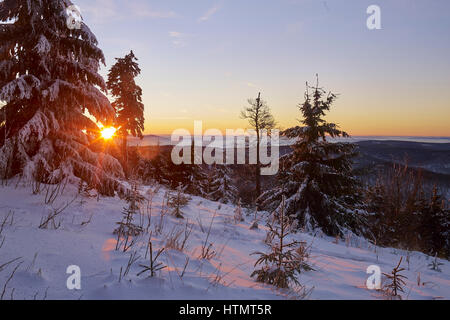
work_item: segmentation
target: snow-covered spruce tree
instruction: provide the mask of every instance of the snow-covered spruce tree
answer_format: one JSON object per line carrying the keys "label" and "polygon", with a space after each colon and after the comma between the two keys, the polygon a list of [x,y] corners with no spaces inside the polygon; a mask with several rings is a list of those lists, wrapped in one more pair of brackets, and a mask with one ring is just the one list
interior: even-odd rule
{"label": "snow-covered spruce tree", "polygon": [[230,204],[235,204],[238,196],[238,191],[232,180],[231,175],[231,169],[225,165],[215,165],[213,168],[211,185],[209,186],[210,190],[207,196],[210,199],[214,201],[219,201],[225,204],[232,203]]}
{"label": "snow-covered spruce tree", "polygon": [[144,148],[138,147],[129,148],[127,154],[129,170],[128,175],[129,179],[137,180],[144,184],[153,184],[157,182],[162,184],[160,177],[163,174],[159,168],[163,162],[161,159],[161,152],[158,146],[154,147],[152,146]]}
{"label": "snow-covered spruce tree", "polygon": [[[174,164],[171,158],[171,150],[161,150],[150,163],[145,173],[147,181],[149,176],[154,180],[161,184],[168,186],[169,188],[176,189],[180,183],[183,187],[186,193],[198,196],[207,197],[207,184],[209,173],[207,166],[192,164],[185,164],[183,163],[178,165]],[[191,163],[194,163],[192,159]]]}
{"label": "snow-covered spruce tree", "polygon": [[310,271],[314,269],[307,263],[310,254],[305,242],[289,241],[288,236],[292,234],[295,228],[291,223],[291,218],[285,214],[285,198],[283,195],[277,216],[277,219],[268,222],[267,227],[268,227],[267,242],[269,249],[269,253],[257,252],[252,254],[260,256],[255,264],[255,267],[261,264],[261,268],[254,271],[250,277],[256,277],[256,281],[276,286],[279,288],[288,288],[292,285],[300,285],[296,277],[303,271]]}
{"label": "snow-covered spruce tree", "polygon": [[299,107],[303,117],[303,125],[288,129],[282,133],[285,137],[296,140],[293,146],[293,152],[284,156],[280,159],[281,165],[279,177],[279,185],[275,188],[266,192],[259,197],[258,202],[260,208],[273,211],[278,210],[283,194],[286,198],[286,215],[297,218],[299,227],[310,231],[317,228],[322,229],[324,233],[331,236],[342,235],[345,228],[358,232],[361,225],[360,217],[354,210],[357,195],[359,191],[358,182],[352,174],[352,158],[355,154],[355,145],[341,142],[332,143],[327,141],[327,137],[348,137],[348,134],[340,130],[335,124],[326,122],[323,118],[336,99],[336,95],[332,93],[327,94],[318,84],[314,87],[309,87],[307,83],[304,103]]}
{"label": "snow-covered spruce tree", "polygon": [[188,197],[184,195],[184,189],[181,184],[180,184],[176,190],[175,194],[169,194],[167,205],[171,208],[173,208],[172,214],[177,218],[182,219],[184,219],[183,213],[181,209],[188,204],[191,199],[191,198]]}
{"label": "snow-covered spruce tree", "polygon": [[108,77],[107,86],[115,100],[112,104],[117,113],[116,126],[120,127],[120,131],[123,139],[122,145],[122,149],[125,171],[127,173],[127,138],[129,134],[135,137],[143,138],[142,132],[144,129],[144,106],[142,102],[142,90],[135,82],[135,78],[139,75],[141,71],[137,63],[137,59],[132,51],[123,58],[116,58],[117,62],[112,67],[109,72]]}
{"label": "snow-covered spruce tree", "polygon": [[96,187],[103,194],[111,195],[121,187],[116,178],[123,175],[122,167],[117,160],[105,153],[92,151],[89,147],[90,142],[98,135],[96,124],[86,116],[86,111],[105,125],[114,120],[114,110],[104,94],[106,87],[103,79],[98,73],[100,63],[104,63],[103,53],[97,46],[97,40],[88,27],[82,21],[79,28],[69,28],[67,22],[69,17],[65,10],[73,4],[67,0],[44,0],[36,1],[6,0],[0,3],[0,29],[0,101],[7,103],[1,108],[0,113],[5,115],[6,120],[0,123],[0,177],[10,177],[20,173],[26,178],[37,179],[51,183],[67,177],[77,177]]}
{"label": "snow-covered spruce tree", "polygon": [[175,165],[171,159],[170,152],[161,152],[152,162],[154,178],[157,182],[166,186],[172,189],[176,189],[180,183],[186,189],[190,184],[192,173],[193,166],[185,164]]}
{"label": "snow-covered spruce tree", "polygon": [[[152,167],[151,174],[153,175],[153,179],[159,183],[167,186],[173,188],[177,188],[178,182],[171,180],[176,180],[178,177],[178,172],[174,172],[171,168],[171,162],[170,153],[166,152],[160,152],[155,158],[151,160]],[[173,176],[176,176],[176,178],[172,179]]]}
{"label": "snow-covered spruce tree", "polygon": [[200,165],[189,165],[189,169],[187,171],[188,177],[188,181],[186,187],[186,192],[193,195],[203,197],[207,197],[209,191],[208,180],[209,182],[207,172],[204,166]]}
{"label": "snow-covered spruce tree", "polygon": [[196,148],[194,139],[192,139],[191,144],[191,160],[190,164],[182,164],[180,168],[184,171],[187,178],[187,180],[184,185],[185,187],[185,192],[196,196],[207,197],[206,187],[208,179],[207,165],[195,164],[199,162],[195,160],[197,154],[194,149]]}
{"label": "snow-covered spruce tree", "polygon": [[431,199],[424,203],[420,211],[419,218],[419,226],[417,233],[420,237],[422,241],[422,246],[425,252],[437,254],[448,259],[450,256],[450,211],[447,200],[439,193],[437,187],[435,186],[430,197]]}
{"label": "snow-covered spruce tree", "polygon": [[129,192],[126,194],[125,199],[129,205],[123,209],[122,215],[122,221],[115,223],[119,226],[113,231],[117,235],[116,250],[118,250],[123,246],[123,251],[126,252],[131,247],[133,243],[132,238],[140,235],[144,231],[142,226],[138,225],[134,222],[134,217],[139,213],[140,207],[144,200],[143,196],[139,193],[138,188],[136,184],[134,184]]}
{"label": "snow-covered spruce tree", "polygon": [[367,188],[366,195],[367,210],[371,213],[368,219],[371,232],[379,245],[400,247],[419,251],[433,255],[437,253],[440,257],[450,257],[450,213],[448,202],[435,186],[432,190],[425,184],[421,172],[409,168],[406,162],[405,164],[393,164],[391,168],[380,172],[376,182]]}

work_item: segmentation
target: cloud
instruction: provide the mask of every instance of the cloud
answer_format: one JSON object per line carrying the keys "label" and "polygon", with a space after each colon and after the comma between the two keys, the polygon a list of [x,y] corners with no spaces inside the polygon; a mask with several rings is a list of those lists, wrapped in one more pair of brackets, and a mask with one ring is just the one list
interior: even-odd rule
{"label": "cloud", "polygon": [[221,3],[215,5],[209,9],[208,10],[203,16],[198,19],[198,22],[203,22],[209,20],[215,13],[221,9],[222,5]]}
{"label": "cloud", "polygon": [[174,31],[170,31],[169,33],[169,37],[172,38],[172,44],[177,47],[182,47],[186,46],[186,39],[188,36],[189,35],[180,32]]}
{"label": "cloud", "polygon": [[132,15],[136,17],[142,17],[147,18],[160,19],[173,18],[178,16],[174,11],[170,10],[157,10],[153,8],[148,5],[147,1],[143,0],[129,0],[124,2],[128,5],[132,12]]}
{"label": "cloud", "polygon": [[136,16],[141,17],[151,18],[160,19],[172,18],[177,17],[177,14],[173,11],[155,11],[149,8],[137,8],[134,13]]}
{"label": "cloud", "polygon": [[85,13],[89,16],[90,20],[99,23],[104,23],[122,21],[128,19],[144,18],[157,19],[164,19],[177,17],[177,15],[174,11],[168,10],[157,10],[150,7],[146,1],[140,0],[130,0],[126,1],[110,0],[99,0],[95,1],[79,0],[82,14]]}
{"label": "cloud", "polygon": [[152,117],[153,120],[190,120],[193,118],[189,117],[184,117],[178,116],[176,117]]}
{"label": "cloud", "polygon": [[170,37],[177,38],[182,37],[183,35],[182,33],[175,31],[170,31],[169,34]]}
{"label": "cloud", "polygon": [[97,0],[99,1],[91,2],[87,3],[80,6],[82,15],[86,13],[90,16],[90,20],[92,20],[97,23],[103,23],[112,21],[116,21],[120,18],[119,11],[118,7],[114,0]]}

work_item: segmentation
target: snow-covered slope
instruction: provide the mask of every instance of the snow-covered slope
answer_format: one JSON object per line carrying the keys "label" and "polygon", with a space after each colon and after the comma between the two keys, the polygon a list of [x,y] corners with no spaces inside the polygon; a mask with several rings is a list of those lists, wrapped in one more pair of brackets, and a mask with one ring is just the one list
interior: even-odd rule
{"label": "snow-covered slope", "polygon": [[[162,187],[154,196],[149,210],[145,208],[142,218],[147,220],[146,214],[150,212],[153,251],[166,246],[168,238],[179,230],[183,235],[187,223],[192,230],[183,252],[166,249],[158,260],[168,267],[158,272],[156,277],[150,279],[146,275],[136,276],[141,270],[140,265],[148,265],[148,260],[145,256],[149,235],[145,233],[127,253],[116,251],[116,237],[113,233],[117,222],[121,220],[121,212],[126,203],[118,198],[89,198],[78,196],[55,222],[61,222],[60,228],[38,229],[41,220],[52,208],[57,208],[72,200],[77,193],[75,187],[67,186],[65,195],[56,199],[53,205],[44,205],[45,191],[40,195],[32,195],[30,187],[16,187],[11,181],[9,186],[0,188],[0,227],[5,220],[0,239],[0,295],[6,283],[3,299],[276,299],[291,298],[290,294],[256,282],[250,277],[256,258],[250,253],[267,250],[264,242],[266,230],[262,221],[258,230],[249,230],[253,218],[246,215],[245,222],[235,224],[233,218],[235,208],[196,197],[183,210],[186,219],[177,219],[169,215],[164,215],[162,233],[155,232],[155,228],[160,224],[165,191]],[[409,253],[409,268],[406,259],[407,253],[396,249],[374,247],[363,239],[351,238],[341,241],[322,236],[299,233],[295,237],[311,245],[310,263],[315,270],[303,273],[299,280],[310,292],[309,299],[384,299],[383,293],[366,289],[366,268],[371,265],[378,265],[384,273],[390,273],[403,255],[404,273],[408,278],[403,299],[450,299],[450,262],[442,260],[441,272],[430,270],[428,266],[433,259],[417,252]],[[69,265],[78,265],[81,271],[81,290],[69,290],[66,285],[67,277],[66,270]],[[211,243],[215,255],[211,260],[199,259],[203,243]],[[136,251],[136,259],[126,276],[119,276],[125,272],[130,257]],[[148,187],[140,191],[149,198]],[[209,241],[205,242],[210,224],[211,230]],[[22,261],[10,280],[13,270]],[[17,258],[21,258],[6,265],[2,265]]]}

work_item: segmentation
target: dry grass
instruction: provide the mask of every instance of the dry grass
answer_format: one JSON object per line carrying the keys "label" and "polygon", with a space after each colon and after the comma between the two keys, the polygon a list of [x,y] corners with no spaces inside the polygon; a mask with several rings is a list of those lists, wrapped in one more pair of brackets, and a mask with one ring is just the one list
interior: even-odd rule
{"label": "dry grass", "polygon": [[183,252],[185,248],[193,229],[193,225],[188,222],[186,222],[184,229],[179,229],[175,226],[172,230],[167,236],[165,241],[165,245],[166,249],[171,249]]}

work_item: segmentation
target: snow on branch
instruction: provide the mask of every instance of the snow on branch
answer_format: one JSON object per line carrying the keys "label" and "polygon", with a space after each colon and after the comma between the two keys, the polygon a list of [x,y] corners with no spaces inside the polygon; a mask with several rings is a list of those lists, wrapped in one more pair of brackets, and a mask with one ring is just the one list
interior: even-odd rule
{"label": "snow on branch", "polygon": [[38,89],[41,83],[39,79],[31,75],[23,75],[3,86],[0,91],[0,100],[8,102],[19,99],[31,99],[33,89]]}

